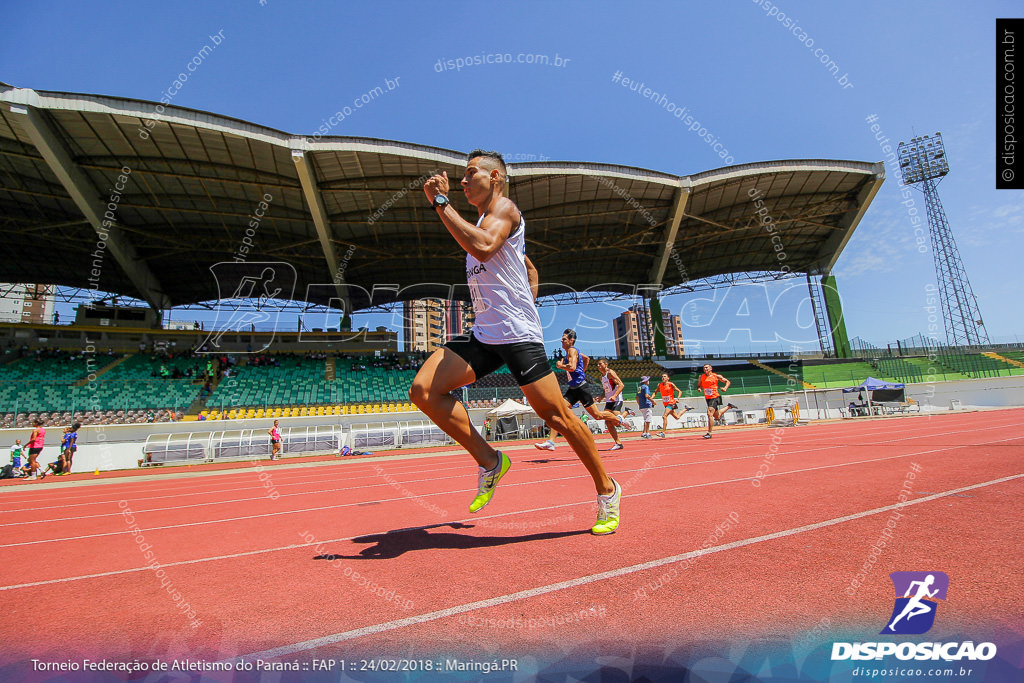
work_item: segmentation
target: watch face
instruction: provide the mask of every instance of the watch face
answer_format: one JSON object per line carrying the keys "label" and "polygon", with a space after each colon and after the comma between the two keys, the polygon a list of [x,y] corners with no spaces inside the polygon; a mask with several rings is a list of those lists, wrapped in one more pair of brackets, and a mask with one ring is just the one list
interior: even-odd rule
{"label": "watch face", "polygon": [[449,200],[446,196],[442,195],[438,195],[434,200],[434,204],[437,206],[443,206],[448,204]]}

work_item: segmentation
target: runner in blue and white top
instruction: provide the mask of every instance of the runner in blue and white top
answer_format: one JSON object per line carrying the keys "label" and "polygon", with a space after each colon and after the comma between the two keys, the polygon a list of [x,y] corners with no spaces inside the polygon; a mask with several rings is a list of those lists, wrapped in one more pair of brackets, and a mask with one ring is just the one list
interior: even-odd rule
{"label": "runner in blue and white top", "polygon": [[500,153],[474,150],[469,156],[461,184],[467,202],[478,210],[477,224],[464,220],[447,196],[450,190],[447,172],[431,177],[424,185],[425,195],[454,239],[467,252],[466,269],[476,320],[471,337],[451,340],[432,354],[420,369],[409,392],[412,402],[472,455],[480,467],[477,496],[470,505],[470,512],[477,512],[491,501],[496,485],[512,465],[507,455],[495,450],[473,426],[466,408],[449,393],[507,365],[532,407],[552,430],[564,434],[594,480],[598,496],[599,517],[591,531],[596,534],[612,533],[618,527],[620,487],[606,472],[591,434],[561,398],[557,382],[547,361],[540,321],[533,301],[539,291],[536,270],[525,254],[525,221],[519,208],[504,193],[508,172]]}
{"label": "runner in blue and white top", "polygon": [[[597,408],[594,398],[586,387],[586,371],[591,359],[575,348],[577,333],[571,329],[565,329],[561,340],[566,356],[556,362],[556,367],[566,371],[568,380],[568,388],[563,396],[570,406],[574,406],[578,403],[596,420],[604,420],[609,433],[614,441],[614,446],[608,450],[622,450],[623,448],[615,428],[621,424],[621,418],[612,410],[607,407],[612,404],[606,403],[606,408],[603,412]],[[533,444],[540,450],[555,450],[557,433],[553,431],[550,438],[544,442]],[[598,364],[605,363],[602,372],[607,371],[607,360],[601,360]],[[607,391],[603,396],[609,395]]]}

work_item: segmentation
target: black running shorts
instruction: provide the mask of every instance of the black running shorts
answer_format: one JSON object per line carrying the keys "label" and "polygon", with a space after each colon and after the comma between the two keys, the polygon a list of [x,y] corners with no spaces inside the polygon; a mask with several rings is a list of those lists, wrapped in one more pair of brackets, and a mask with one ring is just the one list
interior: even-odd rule
{"label": "black running shorts", "polygon": [[620,398],[619,400],[606,402],[605,405],[605,411],[609,411],[620,412],[623,410],[623,402]]}
{"label": "black running shorts", "polygon": [[723,397],[719,396],[714,398],[706,398],[707,406],[710,408],[714,408],[716,409],[722,406],[722,398]]}
{"label": "black running shorts", "polygon": [[570,407],[574,406],[578,401],[584,408],[588,408],[594,404],[594,397],[588,392],[585,384],[577,387],[571,387],[567,389],[564,395],[565,400],[568,402]]}
{"label": "black running shorts", "polygon": [[470,336],[450,340],[444,346],[458,355],[469,364],[478,380],[494,372],[504,365],[507,365],[516,382],[521,386],[529,385],[552,373],[543,344],[532,342],[519,342],[499,345],[485,344]]}

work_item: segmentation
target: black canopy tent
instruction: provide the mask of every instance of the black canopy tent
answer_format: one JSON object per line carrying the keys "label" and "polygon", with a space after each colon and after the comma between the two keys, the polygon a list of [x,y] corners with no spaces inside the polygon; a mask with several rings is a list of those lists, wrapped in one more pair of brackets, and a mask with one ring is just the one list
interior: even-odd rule
{"label": "black canopy tent", "polygon": [[883,403],[901,403],[905,401],[905,384],[887,382],[869,376],[864,382],[857,386],[843,388],[843,393],[861,392],[868,391],[867,412],[871,415],[872,404]]}

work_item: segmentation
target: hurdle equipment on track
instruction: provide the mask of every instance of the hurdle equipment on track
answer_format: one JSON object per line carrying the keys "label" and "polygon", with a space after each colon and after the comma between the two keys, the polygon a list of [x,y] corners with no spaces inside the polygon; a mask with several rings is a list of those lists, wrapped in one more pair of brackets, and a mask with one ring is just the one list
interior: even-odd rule
{"label": "hurdle equipment on track", "polygon": [[773,398],[765,405],[766,417],[766,422],[768,426],[797,426],[799,423],[799,403],[797,399],[793,398]]}

